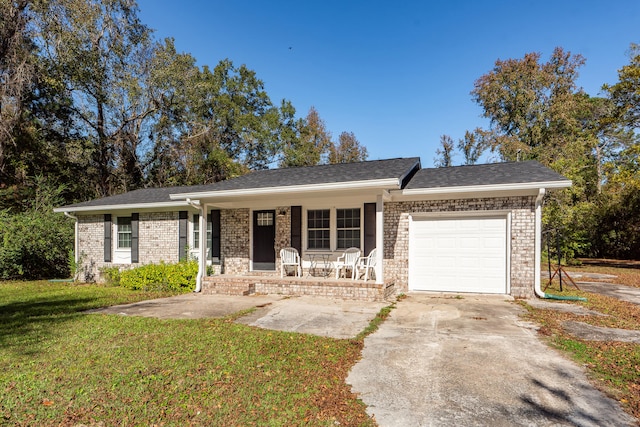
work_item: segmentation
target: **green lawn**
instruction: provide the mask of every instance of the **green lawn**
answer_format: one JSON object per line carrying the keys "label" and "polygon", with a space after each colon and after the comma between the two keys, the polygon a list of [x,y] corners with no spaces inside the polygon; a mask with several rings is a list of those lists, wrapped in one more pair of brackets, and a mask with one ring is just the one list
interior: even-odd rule
{"label": "green lawn", "polygon": [[343,380],[359,357],[363,339],[341,340],[265,330],[236,324],[227,319],[169,320],[82,313],[86,309],[164,296],[168,294],[138,292],[107,286],[41,282],[0,282],[0,425],[117,425],[121,426],[220,425],[375,425]]}

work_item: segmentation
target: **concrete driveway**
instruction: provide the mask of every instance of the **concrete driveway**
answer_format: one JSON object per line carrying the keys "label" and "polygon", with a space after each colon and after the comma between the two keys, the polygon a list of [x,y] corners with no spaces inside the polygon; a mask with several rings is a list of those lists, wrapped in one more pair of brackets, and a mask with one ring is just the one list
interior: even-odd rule
{"label": "concrete driveway", "polygon": [[457,297],[438,294],[411,294],[400,302],[378,331],[366,338],[362,360],[353,367],[347,381],[368,407],[367,411],[382,426],[550,426],[567,425],[590,426],[615,426],[636,425],[636,421],[622,411],[616,401],[608,398],[588,383],[583,369],[540,342],[533,326],[520,320],[518,315],[524,310],[504,296],[465,295]]}

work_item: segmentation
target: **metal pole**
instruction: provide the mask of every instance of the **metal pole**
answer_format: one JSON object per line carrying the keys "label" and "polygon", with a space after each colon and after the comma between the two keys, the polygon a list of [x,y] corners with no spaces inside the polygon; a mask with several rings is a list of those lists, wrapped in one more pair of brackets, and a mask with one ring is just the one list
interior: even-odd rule
{"label": "metal pole", "polygon": [[562,276],[561,255],[561,243],[560,245],[561,234],[559,231],[557,234],[557,254],[558,266],[559,280],[560,292],[564,291],[563,290],[562,283]]}

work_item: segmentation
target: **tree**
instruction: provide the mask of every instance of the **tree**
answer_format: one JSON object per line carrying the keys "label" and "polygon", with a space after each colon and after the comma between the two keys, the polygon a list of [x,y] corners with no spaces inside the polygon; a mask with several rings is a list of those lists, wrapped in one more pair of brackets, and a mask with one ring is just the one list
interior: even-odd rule
{"label": "tree", "polygon": [[482,129],[478,128],[472,132],[466,131],[463,139],[458,140],[457,147],[464,157],[464,165],[470,165],[475,164],[483,153],[487,148],[487,144],[485,134]]}
{"label": "tree", "polygon": [[454,153],[455,146],[453,141],[451,137],[447,135],[442,135],[440,138],[440,147],[436,151],[436,158],[434,158],[434,165],[437,167],[449,167],[453,165],[452,160]]}
{"label": "tree", "polygon": [[157,53],[151,82],[161,91],[161,110],[153,128],[154,147],[149,153],[149,177],[155,185],[174,184],[198,184],[215,182],[244,173],[251,169],[263,169],[273,162],[281,147],[282,134],[291,137],[294,108],[288,101],[283,101],[282,109],[273,106],[264,88],[263,82],[257,78],[255,73],[243,65],[236,68],[229,59],[221,61],[212,71],[206,66],[201,69],[195,65],[195,59],[191,55],[176,52],[172,39],[167,39]]}
{"label": "tree", "polygon": [[556,47],[547,63],[540,63],[540,53],[528,53],[521,59],[497,60],[492,71],[476,80],[472,94],[473,100],[483,108],[483,116],[490,119],[492,128],[496,130],[496,135],[505,137],[498,146],[494,140],[493,148],[506,160],[515,160],[518,152],[523,158],[538,159],[548,164],[552,162],[552,157],[574,140],[571,135],[575,129],[575,102],[574,94],[579,92],[575,83],[579,67],[584,64],[584,57],[572,54]]}
{"label": "tree", "polygon": [[134,0],[52,0],[37,3],[39,40],[42,45],[41,55],[47,66],[47,74],[63,87],[68,97],[73,100],[71,107],[74,114],[74,126],[80,135],[91,144],[86,154],[92,160],[86,174],[95,186],[96,195],[104,196],[139,187],[143,182],[143,173],[139,158],[149,121],[158,108],[157,100],[152,97],[148,85],[150,59],[155,48],[150,31],[137,17],[138,10]]}
{"label": "tree", "polygon": [[19,124],[24,112],[25,95],[32,83],[34,70],[32,53],[33,47],[29,39],[27,27],[30,20],[28,9],[29,2],[25,0],[0,2],[0,182],[6,182],[12,178],[7,167],[7,159],[17,147],[15,131]]}
{"label": "tree", "polygon": [[290,138],[283,144],[282,157],[279,163],[280,167],[303,166],[308,166],[323,163],[327,160],[329,150],[332,145],[331,136],[323,119],[321,119],[316,109],[312,105],[305,119],[296,122],[297,136]]}
{"label": "tree", "polygon": [[332,164],[339,163],[352,163],[366,160],[368,156],[368,152],[366,148],[360,144],[353,132],[342,132],[339,136],[339,140],[338,144],[332,143],[330,147],[328,162]]}
{"label": "tree", "polygon": [[640,45],[636,44],[631,44],[630,49],[630,63],[622,67],[618,72],[619,81],[613,85],[604,85],[603,88],[608,92],[610,97],[617,109],[616,113],[623,121],[626,126],[637,129],[640,128]]}

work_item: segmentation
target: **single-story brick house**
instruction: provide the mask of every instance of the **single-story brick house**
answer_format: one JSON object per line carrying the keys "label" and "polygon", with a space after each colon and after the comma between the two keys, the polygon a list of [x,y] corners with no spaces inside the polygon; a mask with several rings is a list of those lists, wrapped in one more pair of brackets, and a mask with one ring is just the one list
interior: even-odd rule
{"label": "single-story brick house", "polygon": [[[249,291],[305,293],[305,287],[360,286],[360,290],[377,286],[377,295],[420,290],[509,294],[515,297],[531,297],[539,286],[540,237],[542,200],[546,190],[570,187],[571,181],[534,161],[421,169],[420,158],[396,158],[355,163],[263,170],[214,184],[183,187],[142,189],[122,194],[54,209],[76,219],[76,248],[86,276],[99,279],[99,268],[104,267],[178,261],[190,251],[196,254],[200,264],[197,292],[207,283],[249,283]],[[348,247],[361,248],[363,256],[378,247],[375,279],[362,286],[361,281],[280,277],[279,250],[285,247],[297,247],[303,261],[303,271],[307,270],[314,254],[321,253],[333,261]],[[327,295],[363,298],[343,289]],[[213,277],[207,277],[207,264],[214,268]]]}

